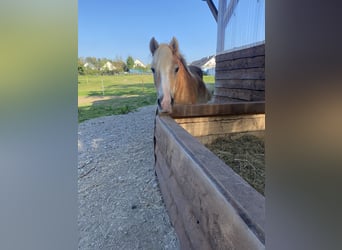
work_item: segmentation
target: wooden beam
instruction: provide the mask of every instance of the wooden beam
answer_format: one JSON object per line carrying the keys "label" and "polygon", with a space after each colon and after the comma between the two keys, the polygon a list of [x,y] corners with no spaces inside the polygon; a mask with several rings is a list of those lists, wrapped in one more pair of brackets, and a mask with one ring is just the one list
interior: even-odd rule
{"label": "wooden beam", "polygon": [[156,170],[161,189],[167,209],[180,241],[182,249],[264,249],[265,239],[264,231],[265,217],[265,198],[254,189],[228,166],[181,127],[171,118],[171,117],[157,115],[155,126],[155,142]]}
{"label": "wooden beam", "polygon": [[265,90],[265,80],[249,79],[251,80],[233,79],[220,79],[222,80],[217,80],[215,83],[215,89],[218,88],[241,89],[260,90],[266,91]]}
{"label": "wooden beam", "polygon": [[265,69],[263,68],[252,68],[250,69],[240,69],[236,70],[220,71],[216,71],[215,76],[216,80],[239,79],[243,79],[250,80],[256,79],[254,80],[264,80],[265,78]]}
{"label": "wooden beam", "polygon": [[215,5],[212,0],[204,0],[202,1],[206,1],[210,10],[212,14],[215,19],[216,23],[218,19],[218,11]]}
{"label": "wooden beam", "polygon": [[220,96],[214,95],[213,98],[213,102],[216,103],[221,103],[236,102],[245,102],[245,100],[240,99],[232,98],[225,96]]}
{"label": "wooden beam", "polygon": [[265,66],[265,56],[261,55],[263,56],[250,57],[246,58],[241,58],[229,60],[222,61],[216,62],[216,71],[225,70],[243,69],[254,68],[264,68]]}
{"label": "wooden beam", "polygon": [[252,114],[248,115],[232,115],[224,116],[202,117],[180,118],[174,118],[177,123],[194,137],[213,136],[227,135],[229,134],[246,132],[263,131],[265,130],[265,114]]}
{"label": "wooden beam", "polygon": [[219,53],[223,51],[224,49],[225,34],[224,17],[224,13],[226,9],[226,4],[227,4],[226,0],[219,0],[218,7],[218,12],[217,31],[217,42],[216,53]]}
{"label": "wooden beam", "polygon": [[236,102],[221,104],[204,104],[182,105],[173,105],[173,111],[171,115],[173,118],[188,117],[214,116],[221,115],[230,115],[253,114],[261,114],[265,113],[265,102],[264,101],[260,102],[240,102],[236,103]]}
{"label": "wooden beam", "polygon": [[265,91],[261,90],[240,89],[221,88],[217,87],[216,89],[215,87],[215,91],[214,95],[217,96],[223,96],[236,99],[241,99],[247,101],[264,101],[265,99]]}
{"label": "wooden beam", "polygon": [[265,44],[261,44],[259,45],[234,51],[226,53],[224,53],[216,55],[215,60],[216,60],[216,64],[218,64],[218,62],[237,59],[243,58],[247,58],[259,56],[265,56]]}

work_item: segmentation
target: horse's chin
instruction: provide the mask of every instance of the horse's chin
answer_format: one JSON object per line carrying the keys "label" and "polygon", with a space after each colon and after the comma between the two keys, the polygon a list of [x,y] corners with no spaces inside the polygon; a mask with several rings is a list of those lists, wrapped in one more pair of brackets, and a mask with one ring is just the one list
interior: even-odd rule
{"label": "horse's chin", "polygon": [[158,106],[158,109],[159,113],[164,114],[171,114],[172,112],[172,106],[171,106],[167,108],[165,108]]}
{"label": "horse's chin", "polygon": [[173,99],[170,97],[171,100],[169,100],[165,98],[163,98],[162,102],[159,102],[158,100],[158,106],[160,114],[161,113],[171,114],[172,112]]}

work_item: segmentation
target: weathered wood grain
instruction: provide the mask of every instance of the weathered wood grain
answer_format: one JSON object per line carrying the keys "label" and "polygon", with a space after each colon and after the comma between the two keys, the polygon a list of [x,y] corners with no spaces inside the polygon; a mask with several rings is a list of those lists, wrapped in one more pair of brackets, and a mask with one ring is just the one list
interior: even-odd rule
{"label": "weathered wood grain", "polygon": [[176,118],[175,121],[183,128],[189,133],[193,136],[197,137],[211,135],[219,135],[223,134],[245,132],[258,131],[265,130],[265,114],[255,114],[253,115],[237,115],[221,116],[209,117],[187,118]]}
{"label": "weathered wood grain", "polygon": [[219,79],[221,80],[216,80],[215,84],[215,88],[226,87],[224,88],[237,89],[241,89],[260,90],[265,90],[265,81],[263,78],[262,80],[252,79],[244,80],[240,79]]}
{"label": "weathered wood grain", "polygon": [[214,95],[217,96],[223,96],[231,98],[241,99],[247,101],[261,101],[265,100],[265,91],[260,90],[240,89],[234,89],[218,87],[215,89]]}
{"label": "weathered wood grain", "polygon": [[181,242],[182,249],[264,249],[264,231],[265,215],[264,198],[230,168],[181,127],[171,118],[171,117],[156,115],[155,136],[156,170],[166,205],[175,228]]}
{"label": "weathered wood grain", "polygon": [[214,103],[226,103],[237,102],[237,103],[241,102],[245,102],[247,101],[242,99],[236,98],[232,98],[225,96],[218,96],[214,95],[212,99]]}
{"label": "weathered wood grain", "polygon": [[[178,238],[182,249],[210,249],[210,246],[206,239],[203,232],[197,223],[197,220],[194,214],[190,203],[183,194],[183,190],[181,190],[182,185],[178,182],[182,180],[177,180],[177,175],[175,175],[173,168],[168,167],[169,163],[165,160],[165,156],[158,148],[155,150],[157,159],[155,167],[161,190],[165,204],[170,204],[167,208],[172,223],[177,233]],[[192,233],[198,237],[195,239],[190,239]],[[189,230],[191,234],[188,233]]]}
{"label": "weathered wood grain", "polygon": [[237,101],[260,101],[265,100],[265,43],[257,46],[247,48],[236,51],[228,52],[224,54],[220,54],[216,56],[215,83],[215,88],[213,96],[213,102],[217,103]]}
{"label": "weathered wood grain", "polygon": [[252,68],[250,69],[246,69],[230,70],[216,71],[215,79],[218,80],[220,80],[225,79],[223,80],[229,79],[233,79],[231,80],[237,79],[252,80],[250,79],[264,80],[265,78],[265,72],[264,68]]}
{"label": "weathered wood grain", "polygon": [[229,70],[241,69],[256,68],[264,68],[265,66],[265,56],[263,55],[261,56],[252,57],[246,58],[242,58],[230,60],[222,61],[216,63],[216,71]]}
{"label": "weathered wood grain", "polygon": [[173,105],[173,111],[171,115],[173,118],[186,117],[196,117],[211,116],[226,115],[249,114],[261,114],[265,113],[265,101],[259,102],[242,102],[238,103],[234,102],[228,103],[220,103],[222,104],[216,103],[201,104],[183,105]]}
{"label": "weathered wood grain", "polygon": [[265,55],[265,44],[261,44],[263,45],[260,45],[244,49],[227,53],[221,54],[216,55],[216,63],[223,61],[230,60],[232,60],[242,58],[246,58]]}

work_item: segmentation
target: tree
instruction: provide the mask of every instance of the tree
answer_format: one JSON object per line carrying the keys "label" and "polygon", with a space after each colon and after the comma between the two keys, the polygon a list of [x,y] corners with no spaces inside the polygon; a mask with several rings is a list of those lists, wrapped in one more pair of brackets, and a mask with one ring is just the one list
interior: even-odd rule
{"label": "tree", "polygon": [[83,64],[84,64],[82,58],[79,58],[78,61],[78,74],[83,75],[85,74]]}
{"label": "tree", "polygon": [[128,69],[132,69],[134,66],[134,61],[132,57],[130,56],[129,56],[126,61],[126,65]]}
{"label": "tree", "polygon": [[83,66],[78,65],[78,74],[80,75],[84,75],[85,74]]}
{"label": "tree", "polygon": [[113,65],[114,65],[116,69],[115,72],[117,73],[127,71],[127,67],[125,63],[125,62],[120,59],[116,59],[116,61],[113,61]]}
{"label": "tree", "polygon": [[86,57],[85,60],[86,62],[91,64],[95,66],[96,66],[97,62],[97,58],[95,57]]}

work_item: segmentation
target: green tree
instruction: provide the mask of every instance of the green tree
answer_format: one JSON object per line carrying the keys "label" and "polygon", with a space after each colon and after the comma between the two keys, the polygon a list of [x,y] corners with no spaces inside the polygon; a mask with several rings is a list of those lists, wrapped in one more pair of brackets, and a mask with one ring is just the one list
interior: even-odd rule
{"label": "green tree", "polygon": [[95,57],[86,57],[85,60],[85,62],[89,63],[95,66],[96,66],[97,62],[97,58]]}
{"label": "green tree", "polygon": [[85,74],[83,66],[78,65],[78,74],[80,75],[84,75]]}
{"label": "green tree", "polygon": [[128,69],[132,69],[134,66],[134,61],[132,57],[130,56],[129,55],[126,61],[126,65]]}
{"label": "green tree", "polygon": [[127,67],[124,61],[120,59],[116,59],[116,61],[113,61],[113,65],[114,65],[116,69],[115,72],[117,73],[127,71]]}
{"label": "green tree", "polygon": [[83,64],[84,64],[82,58],[79,58],[78,61],[78,74],[83,75],[85,74],[85,72]]}

